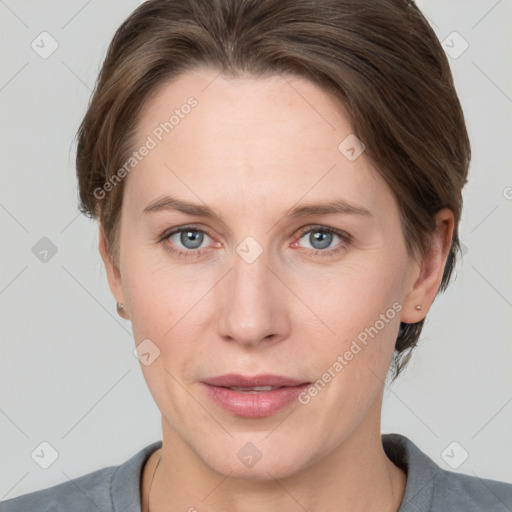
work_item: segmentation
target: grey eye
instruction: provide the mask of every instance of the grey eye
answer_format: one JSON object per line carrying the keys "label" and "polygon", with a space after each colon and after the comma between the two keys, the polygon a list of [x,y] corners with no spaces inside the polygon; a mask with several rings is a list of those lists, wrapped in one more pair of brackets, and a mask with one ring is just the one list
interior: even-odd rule
{"label": "grey eye", "polygon": [[180,244],[186,249],[192,250],[200,248],[204,240],[207,235],[203,232],[199,230],[191,229],[183,229],[176,232],[169,237],[169,239],[173,244],[177,244],[176,238],[173,241],[173,237],[178,237],[179,244]]}
{"label": "grey eye", "polygon": [[301,238],[301,240],[305,238],[310,245],[310,249],[318,250],[329,248],[333,241],[333,237],[337,237],[341,239],[337,234],[321,229],[313,229],[304,234]]}

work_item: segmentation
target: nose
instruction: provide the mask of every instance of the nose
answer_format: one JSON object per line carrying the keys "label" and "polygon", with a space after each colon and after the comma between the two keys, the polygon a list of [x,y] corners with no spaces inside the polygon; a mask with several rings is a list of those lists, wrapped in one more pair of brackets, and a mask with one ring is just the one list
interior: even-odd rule
{"label": "nose", "polygon": [[219,310],[218,323],[218,331],[220,336],[227,341],[235,342],[248,348],[260,346],[263,342],[267,344],[274,343],[284,339],[289,335],[290,327],[287,305],[291,303],[289,292],[270,267],[265,251],[257,257],[255,261],[249,262],[239,255],[235,254],[233,267],[224,280],[222,286],[218,288],[216,298]]}

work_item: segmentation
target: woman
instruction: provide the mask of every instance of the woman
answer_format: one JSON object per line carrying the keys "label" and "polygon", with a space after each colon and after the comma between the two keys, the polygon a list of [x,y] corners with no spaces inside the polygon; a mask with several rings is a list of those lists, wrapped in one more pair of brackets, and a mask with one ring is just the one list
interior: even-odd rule
{"label": "woman", "polygon": [[78,132],[77,167],[82,211],[99,221],[100,249],[119,315],[131,322],[143,374],[162,415],[162,441],[151,444],[119,467],[105,468],[63,484],[0,503],[0,511],[40,511],[297,510],[381,511],[508,510],[512,504],[512,485],[444,471],[404,436],[379,434],[384,381],[391,366],[395,378],[403,368],[419,338],[426,315],[438,292],[448,285],[459,247],[458,228],[470,155],[469,140],[447,60],[436,37],[414,3],[397,0],[350,1],[346,0],[150,0],[139,7],[120,27],[111,44],[87,113]]}

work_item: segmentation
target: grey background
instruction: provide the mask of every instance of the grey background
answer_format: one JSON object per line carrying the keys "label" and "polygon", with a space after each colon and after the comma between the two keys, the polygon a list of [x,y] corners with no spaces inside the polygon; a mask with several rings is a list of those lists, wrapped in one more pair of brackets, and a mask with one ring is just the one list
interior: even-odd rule
{"label": "grey background", "polygon": [[[0,215],[1,231],[0,298],[1,343],[0,402],[0,500],[53,485],[108,465],[119,464],[149,443],[160,438],[160,414],[148,391],[135,356],[130,324],[117,316],[97,247],[97,225],[78,214],[73,139],[113,32],[140,1],[41,1],[0,0],[1,32],[1,69],[0,82],[1,156]],[[450,469],[447,460],[460,472],[512,482],[512,446],[511,307],[512,215],[511,136],[512,86],[510,61],[512,44],[509,26],[512,15],[512,1],[459,1],[423,0],[418,2],[442,41],[456,30],[470,45],[459,57],[450,60],[472,139],[473,157],[460,232],[466,253],[446,294],[438,296],[427,320],[420,345],[403,377],[386,390],[382,431],[406,434],[440,466]],[[49,32],[60,46],[45,60],[30,47],[43,30]],[[46,440],[59,454],[49,469],[42,469],[30,456]],[[57,254],[48,253],[46,263],[37,258],[32,249],[45,236],[57,247]],[[451,36],[453,51],[461,50],[461,42]],[[470,456],[458,466],[465,452]]]}

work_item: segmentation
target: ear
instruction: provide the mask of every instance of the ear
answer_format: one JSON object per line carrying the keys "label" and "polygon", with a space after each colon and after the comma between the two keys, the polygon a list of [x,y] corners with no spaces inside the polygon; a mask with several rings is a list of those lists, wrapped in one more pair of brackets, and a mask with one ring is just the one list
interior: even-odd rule
{"label": "ear", "polygon": [[[417,268],[413,277],[413,283],[411,288],[404,301],[403,305],[401,321],[405,323],[415,323],[422,320],[431,306],[439,289],[441,282],[444,270],[451,246],[454,228],[454,216],[452,211],[446,208],[439,211],[436,215],[436,229],[431,238],[431,245],[429,251],[422,259]],[[418,311],[415,306],[420,306],[423,308]]]}
{"label": "ear", "polygon": [[99,223],[99,250],[105,266],[109,287],[115,300],[124,304],[125,301],[122,286],[122,281],[120,271],[114,264],[112,256],[109,252],[107,246],[107,240],[101,223]]}

